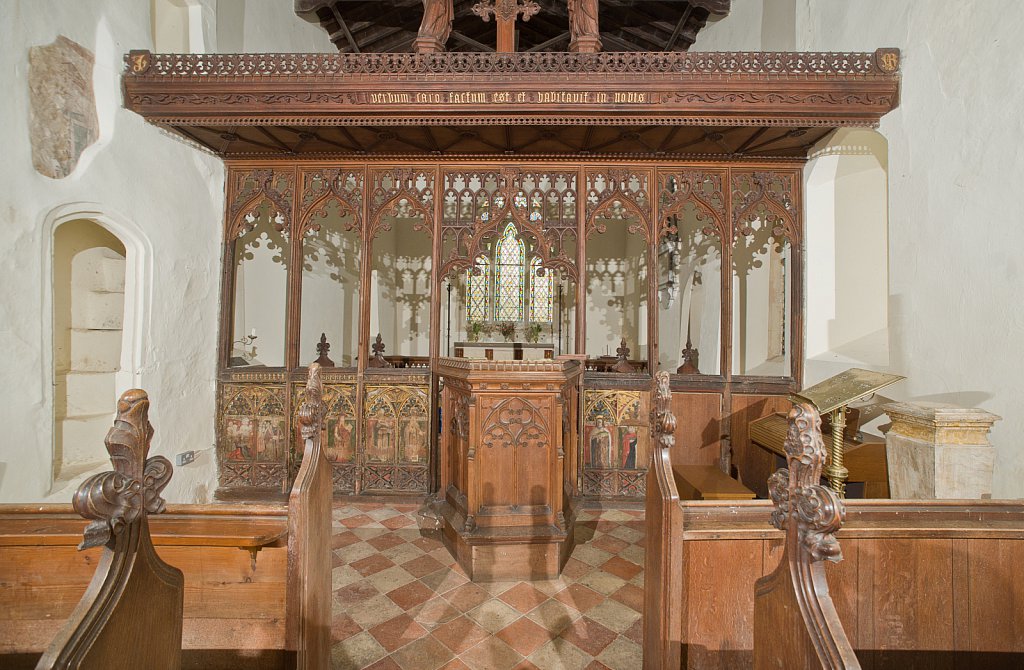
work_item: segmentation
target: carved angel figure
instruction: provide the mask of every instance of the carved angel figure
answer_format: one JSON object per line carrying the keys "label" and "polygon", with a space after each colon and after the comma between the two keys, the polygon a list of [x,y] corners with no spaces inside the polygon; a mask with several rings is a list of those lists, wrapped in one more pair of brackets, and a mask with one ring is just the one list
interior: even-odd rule
{"label": "carved angel figure", "polygon": [[453,6],[453,0],[423,0],[424,11],[417,37],[435,39],[441,46],[446,42],[451,32],[454,15]]}
{"label": "carved angel figure", "polygon": [[598,15],[598,0],[567,0],[570,28],[570,38],[573,42],[581,37],[599,38]]}

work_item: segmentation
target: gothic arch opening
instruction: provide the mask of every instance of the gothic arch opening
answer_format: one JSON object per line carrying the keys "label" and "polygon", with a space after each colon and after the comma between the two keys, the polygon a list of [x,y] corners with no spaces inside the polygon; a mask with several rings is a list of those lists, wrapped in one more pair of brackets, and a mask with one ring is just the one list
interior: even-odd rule
{"label": "gothic arch opening", "polygon": [[103,440],[110,425],[111,411],[124,384],[118,384],[124,346],[126,265],[127,251],[124,243],[114,234],[94,221],[86,219],[73,219],[56,226],[53,235],[52,261],[54,458],[52,471],[56,487],[108,462]]}

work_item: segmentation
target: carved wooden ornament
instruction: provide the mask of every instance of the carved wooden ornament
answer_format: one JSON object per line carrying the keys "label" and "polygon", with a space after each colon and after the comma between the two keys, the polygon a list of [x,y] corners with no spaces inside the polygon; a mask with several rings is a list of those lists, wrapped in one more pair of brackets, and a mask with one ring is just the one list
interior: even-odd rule
{"label": "carved wooden ornament", "polygon": [[80,486],[73,498],[74,510],[92,522],[86,527],[80,549],[102,546],[102,555],[88,589],[36,668],[102,668],[125,667],[175,670],[181,666],[184,581],[181,571],[163,562],[155,553],[149,533],[147,514],[164,512],[165,502],[159,495],[171,478],[172,465],[163,455],[147,458],[154,430],[148,420],[149,399],[145,391],[136,389],[125,392],[118,401],[116,421],[104,440],[115,470],[93,475]]}
{"label": "carved wooden ornament", "polygon": [[785,550],[779,566],[773,573],[757,581],[755,588],[755,619],[754,664],[755,669],[788,667],[860,669],[859,664],[840,621],[829,592],[822,560],[842,561],[842,552],[835,535],[845,519],[845,505],[836,492],[819,484],[826,453],[822,439],[818,412],[809,403],[796,404],[789,414],[789,431],[784,445],[788,468],[780,469],[769,478],[769,494],[775,506],[771,519],[772,524],[786,532]]}

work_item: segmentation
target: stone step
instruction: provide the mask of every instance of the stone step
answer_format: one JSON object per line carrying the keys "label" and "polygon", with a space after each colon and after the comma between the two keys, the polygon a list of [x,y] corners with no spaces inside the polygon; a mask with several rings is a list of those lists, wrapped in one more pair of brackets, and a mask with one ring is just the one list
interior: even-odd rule
{"label": "stone step", "polygon": [[72,329],[109,330],[120,330],[123,326],[124,298],[123,293],[118,293],[87,291],[76,291],[72,297],[71,324]]}
{"label": "stone step", "polygon": [[126,263],[124,258],[115,252],[105,247],[97,247],[85,251],[77,255],[73,261],[74,276],[77,287],[89,291],[105,293],[123,293],[125,284],[125,273]]}
{"label": "stone step", "polygon": [[77,372],[108,372],[120,369],[120,361],[122,342],[122,330],[112,330],[72,329],[70,335],[70,370]]}
{"label": "stone step", "polygon": [[55,398],[65,398],[63,413],[58,406],[58,418],[80,418],[111,413],[117,401],[115,372],[83,372],[71,371],[56,379],[55,388]]}
{"label": "stone step", "polygon": [[58,452],[55,455],[55,460],[63,467],[97,462],[109,458],[103,441],[113,422],[113,412],[102,415],[98,415],[87,418],[65,418],[56,422]]}

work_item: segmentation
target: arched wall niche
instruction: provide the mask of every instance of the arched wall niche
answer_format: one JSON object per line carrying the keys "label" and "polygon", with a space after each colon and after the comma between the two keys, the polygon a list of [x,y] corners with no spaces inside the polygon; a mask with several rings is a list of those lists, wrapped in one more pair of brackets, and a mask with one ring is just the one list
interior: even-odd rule
{"label": "arched wall niche", "polygon": [[888,301],[888,143],[879,132],[868,129],[840,129],[824,139],[813,152],[805,170],[807,275],[806,347],[807,365],[805,384],[812,384],[852,365],[883,369],[889,364]]}
{"label": "arched wall niche", "polygon": [[138,227],[120,215],[106,212],[94,203],[72,203],[53,209],[45,218],[46,232],[42,266],[44,274],[43,313],[52,317],[43,332],[44,388],[54,389],[47,399],[52,416],[51,493],[70,487],[92,473],[110,466],[103,441],[119,394],[128,389],[143,386],[141,377],[148,337],[149,295],[152,255],[150,245]]}

